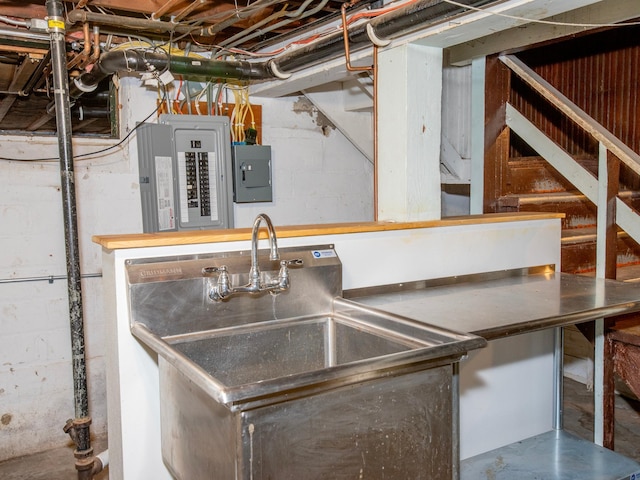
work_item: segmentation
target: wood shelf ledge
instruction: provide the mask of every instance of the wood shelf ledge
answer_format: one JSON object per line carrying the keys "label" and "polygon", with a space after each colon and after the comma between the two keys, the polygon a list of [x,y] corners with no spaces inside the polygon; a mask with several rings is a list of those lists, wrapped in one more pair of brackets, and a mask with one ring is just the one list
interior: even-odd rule
{"label": "wood shelf ledge", "polygon": [[[407,222],[371,222],[275,226],[278,238],[285,238],[311,236],[414,229],[459,226],[463,225],[484,224],[565,218],[563,213],[543,213],[519,212],[517,213],[503,213],[449,217],[440,220]],[[240,228],[221,230],[194,230],[174,232],[148,233],[105,235],[96,235],[91,238],[94,242],[109,250],[150,247],[226,242],[247,240],[251,239],[251,228]],[[261,229],[260,238],[267,238],[266,231]]]}

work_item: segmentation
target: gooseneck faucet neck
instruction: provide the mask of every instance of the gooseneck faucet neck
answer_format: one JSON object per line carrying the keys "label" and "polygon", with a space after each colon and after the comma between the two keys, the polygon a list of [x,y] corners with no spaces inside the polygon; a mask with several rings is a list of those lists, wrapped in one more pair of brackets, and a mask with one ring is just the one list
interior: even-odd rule
{"label": "gooseneck faucet neck", "polygon": [[269,217],[265,214],[261,213],[255,218],[252,231],[251,256],[251,265],[252,269],[258,267],[258,240],[260,224],[264,220],[267,227],[270,245],[270,260],[279,260],[279,255],[275,230]]}
{"label": "gooseneck faucet neck", "polygon": [[302,266],[303,262],[299,259],[281,261],[277,279],[262,281],[258,260],[258,241],[260,224],[263,220],[267,227],[270,246],[270,261],[276,261],[280,259],[275,230],[269,217],[265,214],[259,214],[256,218],[253,225],[251,247],[251,264],[249,274],[249,283],[241,286],[233,286],[226,266],[204,268],[202,273],[206,276],[217,273],[218,277],[216,284],[210,289],[209,296],[213,301],[220,301],[236,293],[243,293],[256,294],[267,291],[275,295],[289,289],[290,282],[288,266]]}

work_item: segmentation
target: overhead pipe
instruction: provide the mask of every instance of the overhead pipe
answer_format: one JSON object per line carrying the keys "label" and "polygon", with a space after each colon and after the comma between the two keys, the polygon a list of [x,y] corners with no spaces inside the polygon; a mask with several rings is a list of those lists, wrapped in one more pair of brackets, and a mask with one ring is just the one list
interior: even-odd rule
{"label": "overhead pipe", "polygon": [[312,0],[306,0],[296,11],[290,12],[284,12],[284,15],[278,15],[289,17],[287,19],[258,30],[251,34],[249,33],[254,30],[255,30],[261,26],[261,21],[244,30],[238,34],[218,44],[224,47],[237,47],[242,44],[259,36],[285,26],[297,20],[303,19],[313,15],[322,10],[328,2],[328,0],[322,0],[313,8],[311,10],[305,11],[308,5]]}
{"label": "overhead pipe", "polygon": [[[92,72],[85,73],[74,82],[71,93],[78,96],[84,92],[94,90],[99,80],[118,71],[125,70],[143,72],[152,68],[164,70],[169,67],[171,72],[183,75],[258,80],[273,78],[287,78],[292,72],[343,54],[345,45],[343,32],[336,32],[317,41],[289,51],[267,62],[219,62],[211,60],[172,56],[138,50],[113,51],[102,55]],[[381,15],[367,23],[348,28],[348,39],[351,50],[357,50],[374,43],[379,46],[390,40],[428,25],[465,12],[466,8],[439,0],[418,0],[394,11]],[[88,21],[106,25],[155,31],[183,33],[195,33],[206,36],[213,35],[230,23],[234,23],[243,17],[243,9],[233,17],[206,28],[201,28],[173,23],[89,12],[75,9],[69,13],[67,19],[71,23]],[[476,8],[500,1],[498,0],[461,0],[460,3]],[[246,10],[267,7],[278,0],[259,0]],[[122,52],[136,52],[122,55]]]}
{"label": "overhead pipe", "polygon": [[[442,0],[419,0],[395,11],[381,15],[364,24],[359,24],[348,29],[348,38],[351,50],[357,50],[372,44],[371,33],[378,42],[395,38],[417,30],[425,26],[465,12],[466,8],[447,3]],[[343,32],[340,31],[322,38],[317,41],[289,51],[273,59],[275,69],[285,75],[292,72],[344,54],[344,45]],[[475,8],[498,2],[498,0],[462,0],[458,2]]]}
{"label": "overhead pipe", "polygon": [[[341,31],[324,37],[317,41],[289,51],[266,62],[230,61],[221,61],[181,56],[171,56],[167,54],[138,49],[114,50],[102,54],[90,72],[85,72],[74,80],[70,90],[71,98],[78,98],[84,93],[94,91],[101,80],[119,71],[152,72],[163,72],[167,70],[178,75],[225,79],[254,80],[264,80],[276,78],[285,79],[294,71],[307,67],[324,60],[344,54],[346,42],[351,50],[357,50],[373,43],[378,46],[385,44],[388,40],[416,30],[426,25],[452,17],[466,11],[466,8],[448,3],[442,0],[419,0],[404,7],[375,18],[367,23],[348,28],[346,34]],[[73,10],[68,16],[73,19],[85,21],[99,21],[94,15],[104,18],[116,16]],[[500,0],[461,0],[465,4],[475,8],[496,2]],[[252,7],[269,4],[274,0],[258,0]],[[143,20],[156,24],[164,22]],[[181,27],[171,23],[176,29]],[[137,23],[139,19],[130,19]]]}
{"label": "overhead pipe", "polygon": [[89,119],[109,118],[111,114],[111,110],[106,106],[102,107],[98,106],[92,106],[76,105],[71,111],[74,118],[76,118],[81,121]]}
{"label": "overhead pipe", "polygon": [[153,52],[141,49],[128,49],[124,50],[114,50],[102,54],[90,72],[85,72],[74,80],[70,90],[70,98],[78,98],[84,93],[91,92],[96,89],[101,80],[119,71],[149,72],[149,71],[161,73],[168,69],[172,73],[179,75],[226,79],[250,80],[267,79],[275,77],[266,63],[253,63],[245,61],[219,61],[202,58],[178,56],[171,56],[165,53]]}
{"label": "overhead pipe", "polygon": [[82,51],[74,56],[67,64],[67,68],[68,70],[78,66],[82,67],[83,65],[88,59],[90,55],[91,51],[90,27],[89,23],[83,23],[83,30],[84,46]]}
{"label": "overhead pipe", "polygon": [[204,36],[213,36],[217,33],[241,21],[246,19],[271,6],[280,3],[282,0],[257,0],[252,4],[239,10],[234,10],[227,18],[207,27],[198,29],[197,34]]}
{"label": "overhead pipe", "polygon": [[49,51],[50,38],[48,34],[42,34],[19,29],[0,26],[0,40],[2,40],[3,45],[10,45],[16,47],[36,49],[44,51]]}
{"label": "overhead pipe", "polygon": [[50,40],[53,81],[60,163],[67,270],[67,282],[70,324],[74,394],[75,419],[67,421],[64,429],[76,443],[75,464],[79,480],[90,480],[102,462],[95,462],[90,439],[90,431],[91,417],[89,417],[84,328],[83,321],[80,259],[78,239],[77,217],[72,145],[72,135],[68,76],[66,66],[66,53],[64,7],[61,0],[46,0],[47,18]]}
{"label": "overhead pipe", "polygon": [[82,23],[88,22],[115,27],[145,31],[164,33],[173,32],[181,34],[195,33],[198,29],[192,26],[182,25],[176,23],[140,18],[135,18],[119,15],[97,13],[84,10],[75,9],[67,14],[67,20],[69,24]]}

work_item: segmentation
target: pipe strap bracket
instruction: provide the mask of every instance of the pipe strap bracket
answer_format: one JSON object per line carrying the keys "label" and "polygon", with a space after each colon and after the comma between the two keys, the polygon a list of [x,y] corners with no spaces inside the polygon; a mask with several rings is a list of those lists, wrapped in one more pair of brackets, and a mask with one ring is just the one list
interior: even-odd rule
{"label": "pipe strap bracket", "polygon": [[378,47],[386,47],[391,43],[391,39],[383,39],[377,36],[373,27],[371,23],[367,23],[366,28],[367,35],[373,44]]}
{"label": "pipe strap bracket", "polygon": [[272,74],[276,77],[280,79],[285,80],[291,77],[292,73],[285,73],[279,70],[274,60],[270,60],[268,64],[270,70]]}

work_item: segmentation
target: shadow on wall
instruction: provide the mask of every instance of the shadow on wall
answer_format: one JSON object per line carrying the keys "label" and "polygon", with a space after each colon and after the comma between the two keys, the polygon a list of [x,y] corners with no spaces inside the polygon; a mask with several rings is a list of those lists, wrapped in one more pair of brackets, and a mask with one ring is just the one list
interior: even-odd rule
{"label": "shadow on wall", "polygon": [[441,203],[441,217],[447,217],[465,215],[469,215],[470,211],[470,185],[466,184],[442,184]]}

